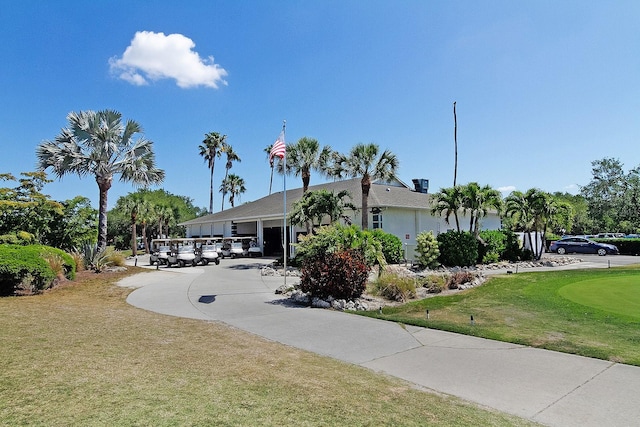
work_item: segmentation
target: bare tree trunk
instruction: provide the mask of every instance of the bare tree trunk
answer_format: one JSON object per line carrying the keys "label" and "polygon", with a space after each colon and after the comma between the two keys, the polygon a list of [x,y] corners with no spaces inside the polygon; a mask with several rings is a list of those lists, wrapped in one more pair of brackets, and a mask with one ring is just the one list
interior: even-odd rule
{"label": "bare tree trunk", "polygon": [[269,195],[271,194],[272,190],[272,182],[273,180],[274,164],[272,160],[271,165],[270,183],[269,190]]}
{"label": "bare tree trunk", "polygon": [[142,224],[142,231],[143,243],[145,248],[145,252],[148,254],[150,253],[148,240],[147,237],[146,221],[145,220]]}
{"label": "bare tree trunk", "polygon": [[212,165],[211,169],[210,178],[210,197],[209,212],[210,214],[213,213],[213,173],[214,169]]}
{"label": "bare tree trunk", "polygon": [[136,224],[137,220],[135,215],[132,214],[131,219],[132,239],[131,237],[132,253],[133,257],[137,256],[137,235]]}
{"label": "bare tree trunk", "polygon": [[[226,195],[226,191],[224,186],[223,186],[222,199],[221,207],[221,211],[225,210],[224,209],[224,204]],[[227,182],[229,168],[226,168],[225,177],[223,181],[223,185]]]}
{"label": "bare tree trunk", "polygon": [[102,252],[106,249],[107,243],[107,201],[108,191],[112,184],[112,176],[102,177],[97,176],[96,180],[99,187],[99,213],[97,251]]}
{"label": "bare tree trunk", "polygon": [[362,194],[362,230],[368,230],[368,199],[369,191],[371,186],[371,182],[369,177],[363,177],[361,182]]}
{"label": "bare tree trunk", "polygon": [[453,184],[454,188],[456,186],[457,178],[457,172],[458,156],[457,135],[457,124],[456,107],[456,103],[455,100],[453,104],[454,124],[454,143],[455,147],[454,162],[454,175]]}

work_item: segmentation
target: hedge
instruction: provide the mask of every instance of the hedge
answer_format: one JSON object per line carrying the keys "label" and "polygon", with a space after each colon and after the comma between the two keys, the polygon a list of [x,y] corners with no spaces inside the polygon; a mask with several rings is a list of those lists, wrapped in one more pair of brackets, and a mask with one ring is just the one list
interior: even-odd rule
{"label": "hedge", "polygon": [[610,244],[614,245],[619,249],[619,253],[625,255],[640,255],[640,238],[624,238],[614,239],[608,238],[610,239],[592,239],[597,242]]}
{"label": "hedge", "polygon": [[76,266],[72,257],[59,249],[42,245],[35,245],[23,246],[2,244],[0,248],[0,295],[6,296],[14,294],[23,286],[28,286],[32,292],[38,292],[53,286],[57,273],[51,267],[46,258],[58,256],[61,261],[62,273],[68,279],[75,279]]}

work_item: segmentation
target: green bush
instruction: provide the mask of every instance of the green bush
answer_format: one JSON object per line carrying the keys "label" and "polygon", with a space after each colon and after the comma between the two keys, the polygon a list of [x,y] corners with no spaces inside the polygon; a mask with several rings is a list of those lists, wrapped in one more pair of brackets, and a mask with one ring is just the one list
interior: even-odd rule
{"label": "green bush", "polygon": [[440,256],[438,259],[440,263],[446,266],[470,266],[476,263],[478,256],[478,245],[474,236],[468,232],[448,231],[437,236],[438,245],[440,250]]}
{"label": "green bush", "polygon": [[[0,245],[0,295],[4,296],[22,292],[27,293],[39,292],[48,288],[53,285],[58,273],[62,273],[67,278],[72,280],[75,276],[75,263],[71,256],[58,249],[41,245],[22,246],[18,245]],[[60,267],[58,272],[54,271],[47,259]]]}
{"label": "green bush", "polygon": [[594,241],[615,245],[619,250],[620,254],[627,255],[640,255],[640,239],[636,238],[621,238],[619,239],[594,239]]}
{"label": "green bush", "polygon": [[416,294],[416,280],[410,277],[402,276],[396,274],[384,273],[377,278],[373,285],[374,290],[376,294],[395,301],[406,302],[408,299],[415,298]]}
{"label": "green bush", "polygon": [[423,268],[428,268],[432,269],[437,267],[439,265],[438,260],[440,253],[438,241],[430,230],[429,232],[421,232],[416,237],[417,246],[416,249],[418,256],[417,263]]}
{"label": "green bush", "polygon": [[1,235],[0,236],[0,244],[25,245],[35,244],[36,242],[35,236],[33,234],[23,231],[17,231],[19,232]]}
{"label": "green bush", "polygon": [[296,245],[296,261],[303,265],[306,259],[314,259],[323,254],[327,253],[331,253],[343,250],[354,249],[360,250],[364,254],[367,266],[372,266],[377,263],[384,265],[385,261],[380,242],[374,238],[372,233],[368,231],[362,231],[354,225],[350,226],[345,226],[338,224],[319,228],[316,234],[305,236],[301,236],[301,242]]}
{"label": "green bush", "polygon": [[305,258],[302,264],[300,288],[303,292],[310,293],[314,297],[325,299],[330,296],[336,299],[345,299],[349,300],[360,297],[365,290],[369,271],[362,251],[355,249],[349,249],[333,252],[316,254]]}
{"label": "green bush", "polygon": [[478,242],[478,263],[485,264],[495,263],[502,259],[502,254],[504,253],[506,246],[506,234],[499,230],[484,230],[479,233],[480,240]]}
{"label": "green bush", "polygon": [[438,274],[433,274],[426,277],[422,280],[422,287],[426,288],[428,293],[439,293],[446,289],[447,285],[448,275]]}
{"label": "green bush", "polygon": [[376,241],[380,242],[383,254],[387,263],[392,264],[398,264],[403,260],[404,256],[402,241],[396,236],[390,233],[388,233],[380,229],[376,229],[370,232]]}
{"label": "green bush", "polygon": [[503,229],[502,232],[505,236],[505,246],[504,250],[501,255],[501,260],[513,262],[523,259],[523,252],[520,241],[517,235],[512,231],[507,229]]}

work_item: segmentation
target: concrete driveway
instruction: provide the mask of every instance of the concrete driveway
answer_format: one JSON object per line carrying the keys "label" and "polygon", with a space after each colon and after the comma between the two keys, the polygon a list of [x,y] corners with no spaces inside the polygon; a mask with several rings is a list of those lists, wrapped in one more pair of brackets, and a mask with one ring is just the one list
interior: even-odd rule
{"label": "concrete driveway", "polygon": [[[419,386],[455,396],[544,424],[558,426],[629,426],[638,424],[640,409],[637,398],[640,394],[640,368],[616,363],[417,327],[406,327],[393,323],[335,311],[296,306],[273,292],[284,282],[284,278],[261,276],[261,267],[272,261],[263,259],[225,259],[218,265],[190,268],[161,268],[155,272],[133,276],[122,281],[120,285],[137,287],[126,300],[136,307],[173,316],[219,321],[277,342],[331,357],[404,379]],[[609,260],[618,262],[637,261],[614,257],[581,257],[589,260],[582,265],[606,268]]]}

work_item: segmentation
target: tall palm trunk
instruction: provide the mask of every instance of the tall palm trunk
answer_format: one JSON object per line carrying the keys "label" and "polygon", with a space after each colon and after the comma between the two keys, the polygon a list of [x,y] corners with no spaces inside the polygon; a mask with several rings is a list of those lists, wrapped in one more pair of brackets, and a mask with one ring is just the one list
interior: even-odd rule
{"label": "tall palm trunk", "polygon": [[146,227],[147,223],[146,220],[143,220],[142,225],[142,233],[143,243],[145,250],[145,251],[148,255],[150,251],[149,249],[149,246],[147,236],[147,232]]}
{"label": "tall palm trunk", "polygon": [[[308,190],[311,175],[310,170],[303,170],[301,176],[302,174],[303,188],[303,196],[305,195]],[[313,233],[313,226],[311,222],[307,220],[305,223],[305,226],[307,235],[309,235]]]}
{"label": "tall palm trunk", "polygon": [[136,211],[132,211],[131,216],[131,225],[132,235],[131,240],[132,254],[134,257],[137,256],[137,232],[136,228],[137,216],[135,212]]}
{"label": "tall palm trunk", "polygon": [[214,170],[213,163],[211,167],[210,178],[210,197],[209,212],[210,214],[213,213],[213,186]]}
{"label": "tall palm trunk", "polygon": [[371,181],[369,176],[364,176],[361,181],[362,197],[362,230],[368,230],[369,223],[368,222],[368,197],[371,185]]}
{"label": "tall palm trunk", "polygon": [[97,251],[102,252],[106,250],[107,242],[107,201],[108,191],[111,187],[112,183],[112,176],[96,176],[96,181],[99,187],[99,213]]}
{"label": "tall palm trunk", "polygon": [[[222,198],[221,209],[222,212],[224,209],[224,205],[226,194],[226,188],[225,190],[223,186]],[[227,166],[225,173],[225,177],[223,182],[226,182],[228,177],[229,168]],[[232,206],[233,208],[233,205]]]}
{"label": "tall palm trunk", "polygon": [[271,162],[271,171],[270,178],[269,195],[270,195],[272,191],[272,184],[273,180],[274,164],[272,160]]}

